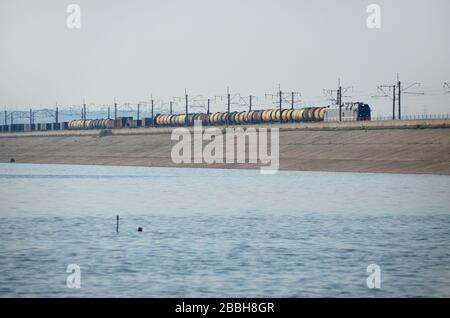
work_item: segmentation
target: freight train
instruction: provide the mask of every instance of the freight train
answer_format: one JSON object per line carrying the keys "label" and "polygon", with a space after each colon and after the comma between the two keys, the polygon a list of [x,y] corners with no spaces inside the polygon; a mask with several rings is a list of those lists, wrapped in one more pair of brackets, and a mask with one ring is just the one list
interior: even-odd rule
{"label": "freight train", "polygon": [[[234,112],[229,113],[225,112],[221,112],[209,114],[169,115],[156,115],[155,120],[155,126],[167,126],[171,127],[180,126],[192,126],[196,120],[201,121],[203,125],[215,126],[228,124],[233,125],[271,123],[308,122],[339,121],[339,107],[311,107],[313,108],[291,109],[284,109],[282,110],[276,109]],[[371,120],[371,109],[369,105],[360,103],[347,104],[341,108],[341,120],[351,120],[360,121]]]}
{"label": "freight train", "polygon": [[251,124],[268,123],[291,122],[317,122],[324,121],[326,108],[322,107],[315,107],[317,108],[292,109],[275,109],[250,111],[232,112],[220,112],[209,114],[190,114],[186,116],[185,114],[177,115],[159,115],[155,117],[155,124],[158,126],[178,126],[193,125],[196,120],[201,121],[203,125],[217,126],[224,125],[238,125]]}
{"label": "freight train", "polygon": [[201,121],[204,126],[237,125],[275,123],[297,123],[343,121],[354,121],[371,120],[371,109],[369,105],[362,103],[353,103],[344,105],[340,110],[338,107],[312,107],[297,109],[273,109],[233,112],[226,112],[187,114],[177,114],[157,115],[153,118],[145,118],[141,120],[135,120],[131,117],[120,117],[116,119],[91,119],[73,120],[68,122],[45,124],[22,124],[4,125],[0,126],[0,132],[40,131],[55,130],[75,130],[98,129],[130,128],[147,127],[171,127],[192,126],[195,121]]}

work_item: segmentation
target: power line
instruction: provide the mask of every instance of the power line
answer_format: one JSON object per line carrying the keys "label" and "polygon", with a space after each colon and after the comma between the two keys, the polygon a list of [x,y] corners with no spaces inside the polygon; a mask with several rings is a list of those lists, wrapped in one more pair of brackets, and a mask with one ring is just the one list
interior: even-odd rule
{"label": "power line", "polygon": [[406,87],[403,87],[399,77],[399,75],[397,72],[397,82],[398,88],[397,86],[398,92],[398,119],[401,120],[401,108],[402,94],[417,95],[424,95],[424,93],[422,92],[413,92],[408,90],[415,88],[420,88],[421,84],[417,82],[413,83]]}
{"label": "power line", "polygon": [[185,96],[183,97],[174,97],[173,99],[181,102],[184,98],[185,106],[185,114],[186,116],[185,121],[185,125],[188,126],[189,126],[189,107],[190,107],[192,103],[193,108],[194,107],[199,104],[199,98],[201,98],[201,95],[197,95],[193,97],[189,97],[188,92],[187,94],[187,89],[185,89]]}
{"label": "power line", "polygon": [[[450,92],[450,82],[444,82],[439,89],[433,86],[425,87],[425,94],[421,83],[403,83],[398,76],[394,83],[377,87],[377,96],[369,95],[362,91],[354,93],[353,87],[342,87],[339,80],[337,89],[324,89],[322,96],[305,96],[297,92],[283,92],[279,86],[278,92],[274,94],[265,94],[266,98],[270,96],[273,102],[283,110],[283,108],[295,108],[300,103],[304,105],[308,104],[312,106],[319,103],[324,103],[327,96],[334,104],[341,107],[345,104],[344,99],[348,91],[352,90],[353,98],[372,100],[381,97],[390,97],[393,107],[393,118],[401,119],[406,96],[409,95],[408,100],[412,101],[421,98],[432,100],[436,100],[442,96],[448,97]],[[54,106],[40,106],[30,105],[25,112],[18,110],[8,110],[4,118],[8,122],[16,122],[21,119],[29,119],[31,123],[35,123],[34,119],[51,118],[58,122],[62,121],[70,116],[78,118],[87,119],[89,114],[93,116],[94,112],[101,111],[109,118],[117,119],[120,113],[134,113],[140,119],[152,103],[148,101],[135,103],[118,103],[114,97],[114,104],[102,105],[88,104],[83,97],[83,103],[78,105],[69,105],[63,106],[58,103]],[[255,108],[255,104],[260,104],[271,101],[263,98],[258,102],[258,97],[254,95],[241,96],[240,94],[231,94],[228,88],[226,95],[213,97],[215,99],[201,99],[197,96],[188,96],[188,111],[197,108],[211,112],[211,102],[218,99],[226,101],[226,106],[229,113],[234,106],[245,107],[250,111]],[[159,110],[173,113],[178,102],[153,101],[152,112],[152,118],[154,118],[154,112]],[[182,97],[184,105],[186,97]],[[114,117],[111,116],[114,110]]]}
{"label": "power line", "polygon": [[[395,120],[395,114],[396,94],[396,85],[379,85],[377,89],[380,94],[372,97],[378,98],[376,97],[389,97],[389,93],[393,93],[391,98],[393,103],[392,116],[392,120]],[[387,90],[386,92],[387,89],[389,92],[388,94]]]}
{"label": "power line", "polygon": [[248,110],[251,111],[255,101],[258,100],[258,97],[253,95],[244,96],[240,96],[239,94],[239,106],[244,107],[248,107]]}
{"label": "power line", "polygon": [[[230,123],[230,119],[231,107],[233,105],[240,105],[239,102],[240,101],[242,97],[239,93],[231,94],[230,91],[229,87],[227,87],[227,91],[226,95],[219,95],[215,96],[215,101],[219,100],[221,101],[226,100],[227,110],[226,123],[227,127]],[[238,100],[236,103],[236,99]]]}
{"label": "power line", "polygon": [[[338,87],[336,90],[330,89],[324,89],[323,92],[325,96],[329,96],[331,102],[335,102],[336,103],[334,104],[339,106],[339,121],[342,121],[342,115],[343,97],[350,98],[352,97],[350,96],[343,95],[350,91],[350,89],[353,93],[353,86],[343,87],[342,88],[341,82],[339,77],[338,82]],[[334,94],[336,94],[336,99],[334,99]]]}
{"label": "power line", "polygon": [[378,92],[383,94],[375,97],[387,97],[390,95],[386,91],[386,89],[389,89],[389,93],[393,92],[392,93],[393,109],[392,119],[395,120],[396,118],[395,110],[396,102],[397,100],[398,108],[398,119],[401,120],[402,116],[402,94],[411,95],[424,95],[424,92],[410,91],[415,88],[420,88],[421,84],[417,82],[407,85],[409,86],[404,87],[402,81],[401,83],[399,75],[397,72],[397,81],[395,84],[387,85],[378,85]]}
{"label": "power line", "polygon": [[274,94],[275,93],[271,93],[265,94],[266,99],[268,97],[277,100],[273,103],[278,104],[280,115],[280,122],[282,122],[282,116],[283,104],[289,104],[291,109],[294,109],[295,103],[301,102],[300,101],[301,94],[302,93],[293,91],[291,92],[284,92],[281,90],[281,86],[279,83],[278,88],[278,92]]}

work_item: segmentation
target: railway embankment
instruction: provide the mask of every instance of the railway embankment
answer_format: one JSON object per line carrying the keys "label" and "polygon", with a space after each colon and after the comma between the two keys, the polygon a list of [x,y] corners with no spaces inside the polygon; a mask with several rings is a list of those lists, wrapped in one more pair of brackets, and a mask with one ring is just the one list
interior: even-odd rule
{"label": "railway embankment", "polygon": [[[450,119],[435,119],[433,120],[351,122],[341,123],[319,123],[279,124],[248,126],[241,127],[265,127],[280,128],[279,137],[280,170],[356,172],[431,174],[450,175]],[[0,162],[51,164],[127,165],[132,166],[177,167],[233,168],[259,168],[259,164],[241,164],[237,163],[227,164],[175,164],[171,159],[171,151],[176,141],[171,140],[172,128],[140,128],[134,129],[53,131],[45,132],[0,133]]]}

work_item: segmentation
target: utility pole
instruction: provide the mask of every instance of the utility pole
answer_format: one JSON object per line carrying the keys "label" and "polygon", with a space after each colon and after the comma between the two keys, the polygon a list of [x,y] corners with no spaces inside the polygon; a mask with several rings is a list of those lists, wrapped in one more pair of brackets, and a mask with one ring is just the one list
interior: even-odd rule
{"label": "utility pole", "polygon": [[185,125],[188,126],[189,124],[188,113],[188,109],[189,105],[188,102],[188,98],[187,89],[185,89],[185,115],[186,113],[185,121]]}
{"label": "utility pole", "polygon": [[110,119],[110,107],[108,104],[108,119]]}
{"label": "utility pole", "polygon": [[387,89],[392,90],[393,96],[392,95],[393,107],[393,112],[392,119],[395,120],[396,118],[395,109],[396,99],[398,102],[398,110],[397,119],[400,120],[402,119],[402,94],[424,95],[424,92],[413,92],[407,91],[414,87],[420,87],[421,84],[416,82],[406,87],[403,87],[398,74],[397,75],[397,82],[393,85],[382,85],[378,86],[378,91],[383,93],[381,96],[373,96],[376,97],[389,97],[388,93],[384,89],[389,88]]}
{"label": "utility pole", "polygon": [[59,114],[58,107],[56,107],[55,114],[55,121],[57,125],[58,123],[58,116]]}
{"label": "utility pole", "polygon": [[170,115],[172,115],[173,107],[173,103],[174,102],[170,101]]}
{"label": "utility pole", "polygon": [[83,98],[82,114],[82,118],[80,119],[84,120],[87,118],[85,118],[86,116],[85,111],[86,113],[86,107],[85,98]]}
{"label": "utility pole", "polygon": [[294,109],[295,107],[295,103],[297,102],[301,102],[301,100],[302,94],[298,92],[290,92],[291,96],[291,109]]}
{"label": "utility pole", "polygon": [[228,114],[226,122],[227,126],[229,125],[229,120],[231,104],[231,95],[229,91],[229,88],[227,88],[227,112]]}
{"label": "utility pole", "polygon": [[83,109],[84,116],[83,120],[84,118],[83,123],[83,127],[86,128],[86,117],[87,119],[86,112],[86,105],[84,102]]}
{"label": "utility pole", "polygon": [[[249,112],[253,110],[252,109],[254,104],[255,99],[257,99],[257,97],[252,95],[247,95],[246,98],[239,96],[239,101],[238,105],[242,107],[248,107],[248,110]],[[248,101],[245,99],[248,98]]]}
{"label": "utility pole", "polygon": [[342,88],[343,87],[339,86],[337,92],[337,105],[339,105],[339,107],[342,103]]}
{"label": "utility pole", "polygon": [[[344,96],[349,90],[353,90],[353,86],[346,87],[342,87],[341,82],[339,77],[338,82],[338,86],[337,90],[329,89],[324,89],[323,91],[325,96],[329,96],[331,101],[336,103],[334,104],[337,105],[339,109],[339,121],[342,121],[342,108],[344,103],[343,102],[343,97],[352,97],[350,96]],[[336,99],[334,99],[334,94],[336,94]]]}
{"label": "utility pole", "polygon": [[140,103],[138,103],[137,106],[137,120],[139,120],[140,114]]}
{"label": "utility pole", "polygon": [[185,104],[185,126],[189,126],[191,124],[189,118],[189,112],[193,110],[191,109],[197,108],[201,108],[205,110],[206,110],[206,106],[204,104],[204,100],[201,100],[201,95],[190,95],[187,93],[187,89],[185,89],[185,93],[183,97],[177,96],[179,97],[173,97],[174,101],[179,103],[184,102]]}
{"label": "utility pole", "polygon": [[231,105],[236,96],[239,96],[239,94],[234,94],[233,96],[231,95],[229,87],[227,87],[227,92],[225,95],[215,96],[216,101],[218,99],[220,99],[222,102],[225,98],[226,99],[227,107],[227,116],[225,124],[228,126],[230,123],[230,119]]}
{"label": "utility pole", "polygon": [[341,123],[342,119],[342,86],[339,85],[338,90],[338,94],[337,98],[339,107],[339,120]]}
{"label": "utility pole", "polygon": [[401,120],[401,82],[399,79],[397,84],[398,86],[398,119]]}
{"label": "utility pole", "polygon": [[281,86],[279,84],[279,105],[280,119],[279,119],[281,124],[282,122],[282,108],[283,94],[281,90]]}
{"label": "utility pole", "polygon": [[[227,93],[224,95],[215,96],[215,100],[217,101],[217,99],[222,100],[220,101],[226,100],[227,113],[226,124],[227,125],[231,124],[230,118],[231,110],[231,106],[234,105],[241,105],[238,103],[242,100],[242,96],[239,93],[231,94],[230,89],[231,88],[227,87]],[[238,101],[235,100],[238,99]]]}
{"label": "utility pole", "polygon": [[151,102],[151,115],[152,121],[151,119],[152,125],[153,128],[155,126],[154,113],[154,101],[152,97]]}
{"label": "utility pole", "polygon": [[215,96],[216,101],[218,99],[222,100],[226,99],[227,103],[227,113],[226,122],[225,122],[227,126],[230,124],[230,119],[231,107],[232,103],[234,105],[237,103],[233,103],[233,100],[237,97],[241,98],[239,94],[231,94],[230,91],[229,87],[227,87],[227,92],[225,96],[221,95],[219,96]]}
{"label": "utility pole", "polygon": [[207,102],[207,114],[210,114],[210,100],[208,97]]}
{"label": "utility pole", "polygon": [[33,120],[32,116],[33,118],[32,114],[33,116],[32,111],[31,107],[29,111],[30,121],[30,125],[34,123],[33,122],[32,120]]}
{"label": "utility pole", "polygon": [[4,120],[6,126],[7,124],[7,112],[5,109],[4,114]]}
{"label": "utility pole", "polygon": [[279,83],[278,87],[278,91],[277,94],[266,94],[266,98],[267,96],[271,96],[273,98],[277,98],[278,100],[278,105],[280,116],[279,121],[282,122],[282,112],[283,98],[283,94],[284,94],[281,89],[281,85]]}
{"label": "utility pole", "polygon": [[114,119],[117,120],[117,104],[115,101],[114,106]]}

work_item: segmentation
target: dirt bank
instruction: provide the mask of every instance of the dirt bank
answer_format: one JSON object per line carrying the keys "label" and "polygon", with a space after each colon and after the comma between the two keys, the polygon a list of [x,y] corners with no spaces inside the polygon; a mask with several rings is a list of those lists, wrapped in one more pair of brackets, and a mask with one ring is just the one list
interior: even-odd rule
{"label": "dirt bank", "polygon": [[[362,127],[357,123],[340,127],[335,124],[327,126],[314,125],[310,128],[294,126],[284,126],[280,131],[280,169],[286,170],[367,172],[438,174],[450,175],[450,129],[447,121],[421,126],[416,123],[406,126],[389,126],[387,121],[378,126],[371,123],[369,127]],[[11,157],[18,163],[41,163],[148,166],[173,167],[182,167],[173,163],[170,157],[172,146],[176,143],[170,140],[170,129],[137,129],[129,130],[113,131],[113,135],[100,137],[97,131],[4,134],[0,135],[0,162],[10,162]],[[191,167],[239,168],[257,168],[257,165],[241,164],[219,164],[211,165],[194,164],[182,166]]]}

